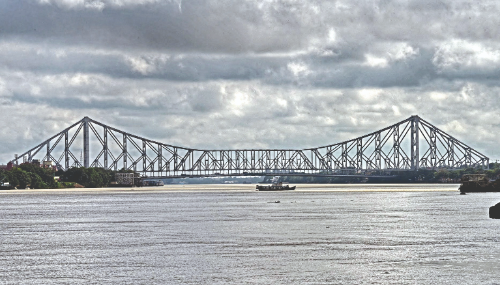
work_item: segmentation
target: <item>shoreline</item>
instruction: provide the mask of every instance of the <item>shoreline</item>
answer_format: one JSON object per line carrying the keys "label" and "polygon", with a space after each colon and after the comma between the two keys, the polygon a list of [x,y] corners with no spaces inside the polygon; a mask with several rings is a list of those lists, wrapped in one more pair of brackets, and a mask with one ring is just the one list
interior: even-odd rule
{"label": "shoreline", "polygon": [[[255,189],[256,184],[184,184],[182,185],[176,184],[174,185],[138,187],[117,187],[95,188],[73,188],[51,189],[34,189],[0,190],[0,195],[13,194],[45,194],[56,193],[60,194],[83,193],[158,193],[197,192],[260,192]],[[295,184],[298,189],[289,191],[265,191],[270,193],[305,192],[455,192],[459,193],[458,188],[461,184],[450,184],[437,183],[433,184]]]}

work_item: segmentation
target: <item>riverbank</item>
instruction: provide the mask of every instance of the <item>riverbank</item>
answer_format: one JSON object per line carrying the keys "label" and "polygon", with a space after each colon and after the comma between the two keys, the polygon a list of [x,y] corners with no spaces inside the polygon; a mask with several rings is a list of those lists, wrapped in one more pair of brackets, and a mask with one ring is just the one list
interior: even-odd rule
{"label": "riverbank", "polygon": [[[49,193],[94,193],[98,192],[107,193],[126,193],[149,192],[218,192],[237,191],[256,192],[255,184],[177,184],[175,185],[168,185],[156,187],[118,187],[96,188],[76,188],[54,189],[30,189],[4,190],[0,191],[0,195],[5,194],[26,194]],[[458,191],[459,184],[295,184],[297,188],[295,192],[365,192],[416,192],[439,191]]]}

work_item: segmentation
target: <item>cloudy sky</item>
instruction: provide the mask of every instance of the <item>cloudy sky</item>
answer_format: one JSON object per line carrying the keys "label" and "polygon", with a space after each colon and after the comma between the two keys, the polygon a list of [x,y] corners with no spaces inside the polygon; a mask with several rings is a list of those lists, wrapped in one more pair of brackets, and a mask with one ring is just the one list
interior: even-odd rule
{"label": "cloudy sky", "polygon": [[0,113],[0,163],[4,163],[86,116],[126,131],[165,143],[201,149],[256,148],[304,148],[326,145],[366,134],[417,114],[494,160],[500,158],[498,143],[500,131],[500,30],[500,1],[422,0],[409,1],[221,0],[1,0],[0,5]]}

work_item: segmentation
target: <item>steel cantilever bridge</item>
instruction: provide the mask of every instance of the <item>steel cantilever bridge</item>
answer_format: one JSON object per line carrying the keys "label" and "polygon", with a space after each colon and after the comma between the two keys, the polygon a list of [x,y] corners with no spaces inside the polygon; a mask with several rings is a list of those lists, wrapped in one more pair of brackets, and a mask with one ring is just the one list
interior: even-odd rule
{"label": "steel cantilever bridge", "polygon": [[38,157],[43,161],[52,161],[60,169],[64,170],[74,167],[100,167],[112,170],[128,169],[138,172],[147,177],[195,177],[249,175],[318,175],[335,176],[354,175],[359,176],[387,174],[396,171],[445,168],[454,169],[469,167],[488,168],[489,158],[456,139],[418,116],[412,116],[407,119],[372,133],[346,141],[320,147],[305,149],[256,149],[204,150],[175,146],[151,140],[120,130],[86,117],[12,160],[15,165],[24,162],[31,162]]}

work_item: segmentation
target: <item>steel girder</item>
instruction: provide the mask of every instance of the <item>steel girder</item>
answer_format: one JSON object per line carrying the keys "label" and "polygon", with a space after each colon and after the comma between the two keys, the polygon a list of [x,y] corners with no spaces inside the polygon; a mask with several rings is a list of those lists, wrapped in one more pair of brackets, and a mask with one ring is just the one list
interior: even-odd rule
{"label": "steel girder", "polygon": [[[394,171],[443,168],[452,169],[468,167],[488,167],[489,159],[485,156],[419,117],[413,116],[405,120],[375,132],[347,141],[321,147],[306,149],[248,149],[226,150],[201,150],[175,146],[151,140],[125,132],[86,117],[16,158],[11,162],[18,164],[20,160],[30,162],[38,155],[44,155],[41,160],[52,160],[60,170],[72,167],[100,167],[111,170],[130,169],[152,177],[165,177],[270,174],[328,174],[355,175],[375,173],[382,171]],[[82,144],[75,144],[76,140],[82,140]]]}

